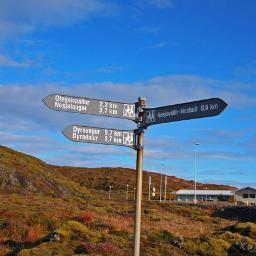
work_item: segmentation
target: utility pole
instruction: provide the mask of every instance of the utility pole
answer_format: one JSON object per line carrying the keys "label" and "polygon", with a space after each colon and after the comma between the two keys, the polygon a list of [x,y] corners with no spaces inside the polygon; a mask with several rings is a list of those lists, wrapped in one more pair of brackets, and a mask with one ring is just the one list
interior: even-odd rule
{"label": "utility pole", "polygon": [[194,145],[194,204],[197,204],[197,149],[196,147],[200,145],[197,141]]}
{"label": "utility pole", "polygon": [[160,181],[160,204],[162,201],[162,172],[161,170]]}
{"label": "utility pole", "polygon": [[166,192],[167,188],[167,176],[165,176],[165,193],[164,191],[165,197],[165,202],[167,199],[167,190]]}
{"label": "utility pole", "polygon": [[148,195],[148,199],[150,202],[151,198],[151,176],[149,176],[149,182]]}
{"label": "utility pole", "polygon": [[[143,150],[144,136],[144,132],[142,128],[140,128],[140,123],[138,123],[137,138],[137,146],[138,144],[137,150],[136,171],[136,208],[135,212],[134,233],[134,256],[139,256],[140,254],[140,242],[141,222],[141,211],[142,189],[142,183],[143,161]],[[143,108],[145,108],[146,104],[146,99],[141,97],[138,100],[138,107],[139,117],[142,122],[143,114]]]}

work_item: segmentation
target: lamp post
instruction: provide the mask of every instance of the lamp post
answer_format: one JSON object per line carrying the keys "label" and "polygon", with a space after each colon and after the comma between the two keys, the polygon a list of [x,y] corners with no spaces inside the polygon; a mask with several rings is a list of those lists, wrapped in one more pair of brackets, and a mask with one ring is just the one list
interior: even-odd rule
{"label": "lamp post", "polygon": [[126,187],[127,187],[126,194],[126,200],[128,200],[129,186],[129,184],[127,184]]}
{"label": "lamp post", "polygon": [[201,145],[197,142],[195,143],[194,144],[194,204],[197,204],[197,196],[196,192],[197,188],[197,177],[196,173],[197,169],[197,146]]}
{"label": "lamp post", "polygon": [[166,192],[167,188],[167,176],[165,176],[165,193],[164,191],[165,197],[165,203],[167,199],[167,190]]}
{"label": "lamp post", "polygon": [[109,189],[109,200],[111,197],[111,192],[112,186],[110,184]]}
{"label": "lamp post", "polygon": [[159,199],[161,204],[162,202],[162,172],[161,170],[160,181],[160,198]]}
{"label": "lamp post", "polygon": [[148,199],[150,202],[151,198],[151,193],[150,195],[151,191],[151,176],[149,176],[149,184],[148,193],[149,191],[148,195]]}

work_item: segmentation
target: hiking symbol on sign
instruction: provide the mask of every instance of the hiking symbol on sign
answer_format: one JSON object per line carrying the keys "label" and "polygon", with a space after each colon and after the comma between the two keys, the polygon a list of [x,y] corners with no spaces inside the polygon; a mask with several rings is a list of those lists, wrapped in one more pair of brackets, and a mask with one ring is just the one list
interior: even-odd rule
{"label": "hiking symbol on sign", "polygon": [[123,132],[123,144],[126,145],[133,145],[134,143],[134,134],[130,132]]}
{"label": "hiking symbol on sign", "polygon": [[123,116],[127,117],[131,117],[134,118],[135,116],[135,105],[133,104],[124,104],[123,112]]}
{"label": "hiking symbol on sign", "polygon": [[147,110],[145,115],[146,119],[145,122],[147,123],[151,123],[155,122],[156,118],[156,111],[154,110],[148,110],[148,112]]}

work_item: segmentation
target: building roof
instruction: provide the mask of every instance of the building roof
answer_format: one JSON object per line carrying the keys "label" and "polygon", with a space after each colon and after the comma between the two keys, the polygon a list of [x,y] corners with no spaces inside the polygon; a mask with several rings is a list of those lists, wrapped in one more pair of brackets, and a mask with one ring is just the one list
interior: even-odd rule
{"label": "building roof", "polygon": [[[196,190],[196,194],[199,195],[203,195],[216,196],[221,195],[228,196],[232,196],[234,195],[234,191],[232,190]],[[177,195],[194,195],[195,191],[193,190],[179,190],[174,193]]]}
{"label": "building roof", "polygon": [[236,192],[240,192],[244,190],[251,190],[256,191],[256,189],[252,187],[248,186],[246,187],[244,187],[235,191]]}

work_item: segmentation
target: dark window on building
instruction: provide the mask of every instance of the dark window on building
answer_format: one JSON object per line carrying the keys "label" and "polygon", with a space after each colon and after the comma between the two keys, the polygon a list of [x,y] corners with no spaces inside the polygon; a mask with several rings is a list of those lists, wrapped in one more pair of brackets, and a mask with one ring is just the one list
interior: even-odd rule
{"label": "dark window on building", "polygon": [[248,198],[248,194],[243,194],[243,198]]}
{"label": "dark window on building", "polygon": [[255,194],[250,194],[250,198],[255,198]]}

